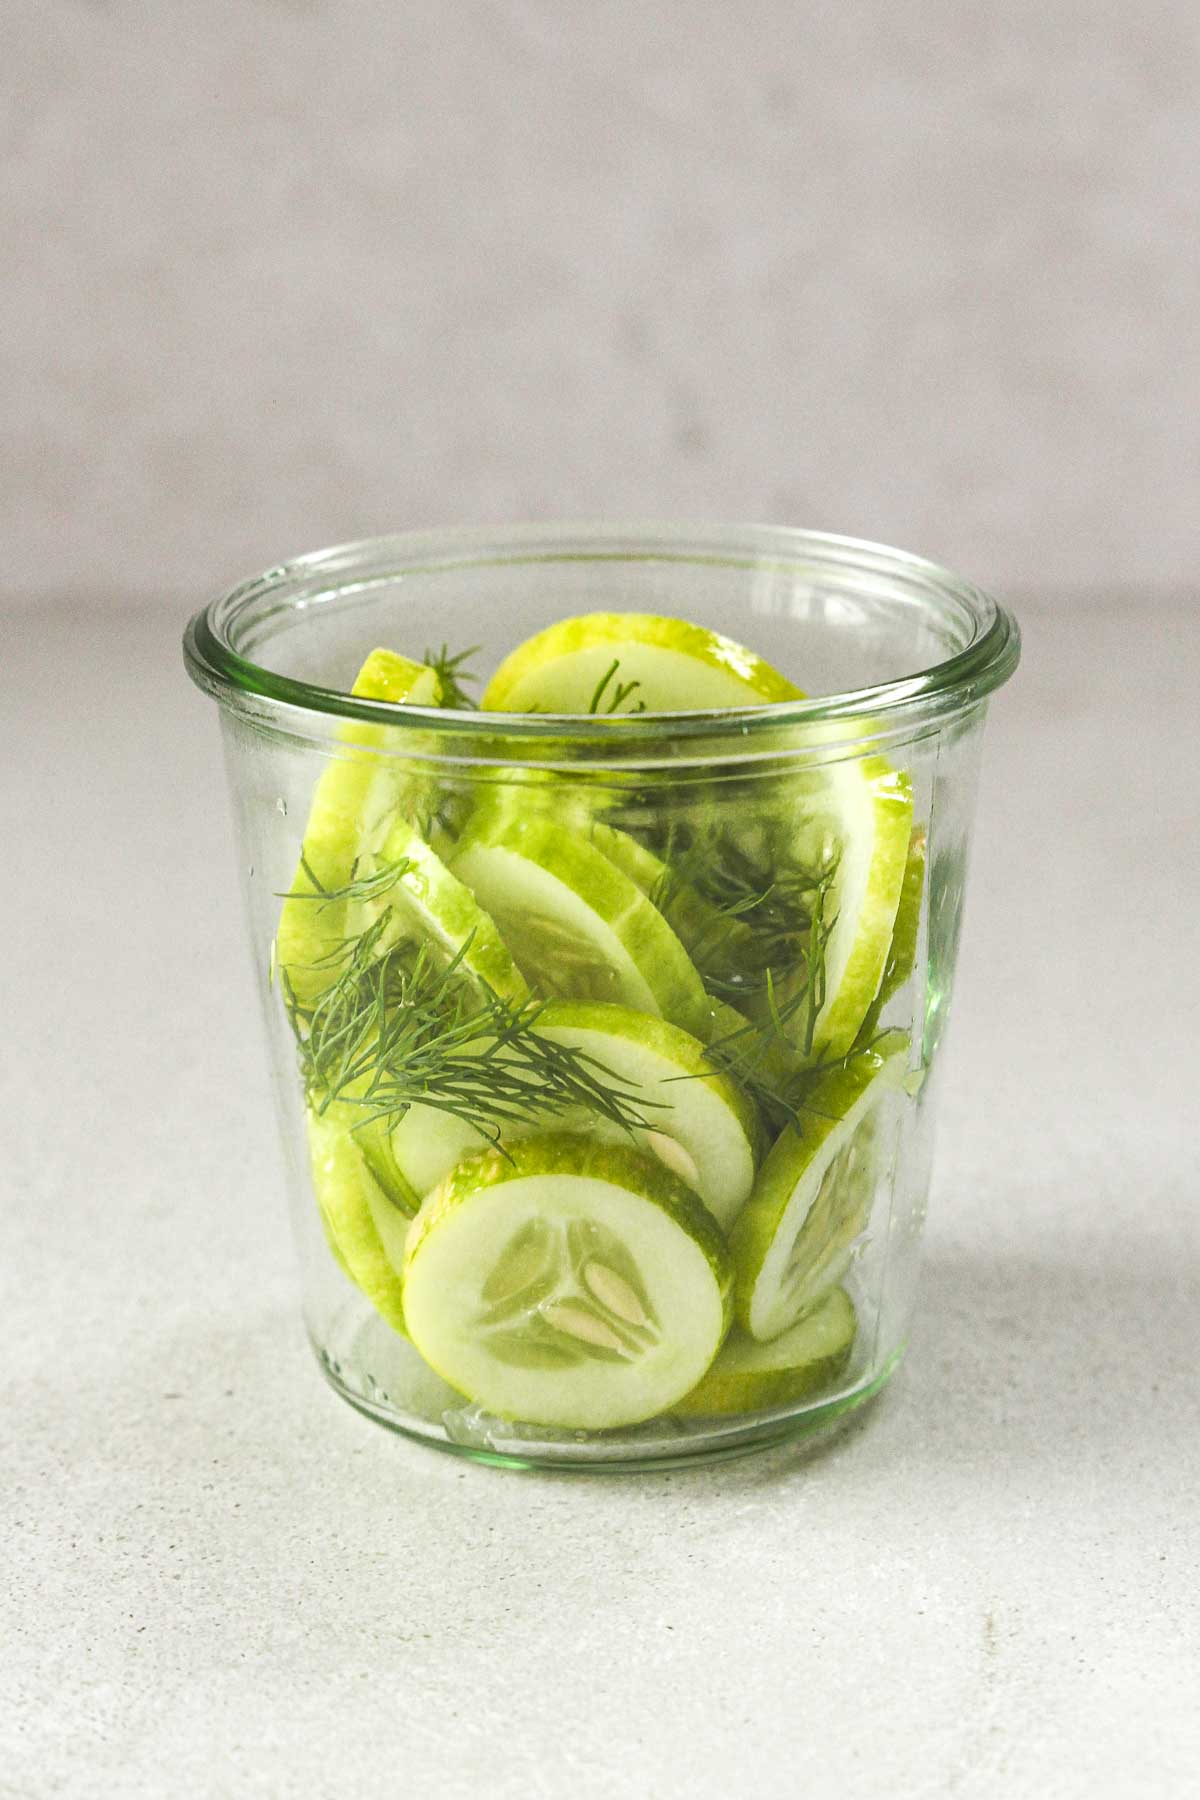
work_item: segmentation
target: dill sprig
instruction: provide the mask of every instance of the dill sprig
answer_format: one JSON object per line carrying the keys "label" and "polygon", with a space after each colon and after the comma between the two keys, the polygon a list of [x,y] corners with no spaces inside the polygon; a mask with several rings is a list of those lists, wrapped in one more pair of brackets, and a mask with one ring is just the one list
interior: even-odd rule
{"label": "dill sprig", "polygon": [[[636,678],[624,683],[614,679],[619,675],[620,661],[617,657],[609,666],[600,679],[592,695],[588,708],[589,715],[601,714],[611,716],[622,709],[626,700],[642,685]],[[639,699],[636,704],[628,709],[631,713],[642,713],[646,711],[645,699]],[[610,691],[610,683],[614,684]]]}
{"label": "dill sprig", "polygon": [[300,858],[300,869],[312,885],[310,890],[291,890],[276,894],[277,898],[318,903],[323,906],[346,902],[367,902],[383,897],[414,865],[410,858],[402,857],[389,862],[380,862],[368,873],[359,875],[362,858],[356,858],[351,866],[350,881],[338,887],[330,888],[324,885],[302,851]]}
{"label": "dill sprig", "polygon": [[690,920],[689,951],[709,995],[722,1000],[755,1004],[767,1017],[760,1028],[811,1056],[817,1021],[827,995],[827,948],[837,915],[830,912],[838,858],[830,854],[819,869],[783,864],[768,879],[726,834],[714,841],[700,841],[669,857],[650,897],[666,917]]}
{"label": "dill sprig", "polygon": [[768,876],[725,834],[682,844],[667,842],[663,871],[650,895],[656,905],[681,932],[707,992],[738,1021],[732,1002],[747,1015],[707,1046],[706,1060],[732,1078],[754,1099],[769,1126],[802,1128],[801,1107],[813,1080],[827,1069],[820,1061],[808,1068],[797,1068],[797,1056],[812,1059],[818,1022],[828,994],[827,950],[836,919],[833,903],[838,862],[830,853],[818,869],[783,863]]}
{"label": "dill sprig", "polygon": [[480,652],[480,646],[474,646],[452,655],[444,642],[439,651],[424,650],[423,662],[437,674],[441,690],[440,705],[444,708],[460,710],[478,710],[478,701],[467,692],[465,684],[477,684],[479,677],[464,666]]}
{"label": "dill sprig", "polygon": [[470,936],[447,962],[426,942],[394,941],[395,923],[389,908],[356,938],[342,941],[335,978],[310,1002],[301,1001],[283,972],[285,1004],[296,1040],[308,1103],[320,1113],[339,1100],[358,1108],[362,1124],[381,1118],[393,1125],[416,1103],[453,1115],[495,1144],[507,1125],[533,1122],[542,1115],[585,1107],[628,1130],[648,1123],[635,1094],[595,1057],[542,1036],[536,1029],[546,1003],[535,998],[510,1002],[466,969]]}
{"label": "dill sprig", "polygon": [[770,1020],[767,1027],[748,1020],[709,1043],[703,1053],[714,1068],[731,1077],[756,1104],[765,1121],[778,1132],[790,1125],[799,1130],[801,1123],[796,1103],[791,1096],[791,1074],[771,1065],[772,1053],[786,1040],[784,1022],[776,1008],[773,986],[768,979],[767,995],[770,1008]]}

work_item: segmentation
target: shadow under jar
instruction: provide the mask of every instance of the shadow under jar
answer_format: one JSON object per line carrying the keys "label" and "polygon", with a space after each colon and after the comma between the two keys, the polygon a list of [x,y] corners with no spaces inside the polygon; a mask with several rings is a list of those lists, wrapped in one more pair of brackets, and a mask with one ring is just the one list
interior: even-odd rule
{"label": "shadow under jar", "polygon": [[[1010,616],[963,580],[913,556],[865,543],[779,528],[632,526],[531,526],[389,537],[303,557],[247,583],[193,619],[184,642],[189,673],[220,705],[255,966],[269,1035],[308,1329],[325,1376],[352,1405],[413,1438],[495,1464],[602,1470],[693,1463],[820,1431],[881,1389],[903,1353],[910,1326],[930,1170],[937,1067],[953,980],[981,730],[988,696],[1016,668],[1019,635]],[[459,653],[486,675],[521,641],[565,618],[596,613],[663,615],[728,635],[771,665],[754,704],[651,712],[602,642],[579,664],[589,710],[478,710]]]}

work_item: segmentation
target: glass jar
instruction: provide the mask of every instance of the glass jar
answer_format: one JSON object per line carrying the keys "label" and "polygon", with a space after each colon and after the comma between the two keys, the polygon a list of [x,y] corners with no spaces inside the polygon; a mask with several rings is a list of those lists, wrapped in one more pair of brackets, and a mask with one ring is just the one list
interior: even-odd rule
{"label": "glass jar", "polygon": [[[952,985],[986,698],[1016,667],[1019,633],[1006,612],[964,581],[914,556],[848,539],[770,527],[565,526],[393,536],[300,558],[243,585],[191,621],[184,646],[191,677],[219,702],[255,965],[268,1031],[308,1331],[325,1377],[356,1408],[412,1438],[503,1466],[608,1469],[692,1463],[819,1431],[879,1391],[902,1356],[910,1328],[929,1179],[940,1052]],[[648,712],[602,664],[588,715],[475,710],[453,678],[453,657],[469,648],[483,671],[554,620],[598,611],[669,615],[735,638],[812,695],[720,710]],[[377,645],[440,667],[442,683],[422,677],[402,695],[354,677]]]}

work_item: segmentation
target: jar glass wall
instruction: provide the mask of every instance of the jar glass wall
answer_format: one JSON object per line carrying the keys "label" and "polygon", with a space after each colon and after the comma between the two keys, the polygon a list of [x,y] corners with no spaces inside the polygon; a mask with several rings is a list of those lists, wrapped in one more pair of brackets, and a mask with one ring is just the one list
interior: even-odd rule
{"label": "jar glass wall", "polygon": [[[993,602],[942,570],[897,552],[815,534],[756,528],[529,527],[379,540],[298,560],[245,585],[192,621],[185,648],[191,673],[220,702],[253,952],[267,1024],[309,1333],[325,1375],[355,1405],[388,1425],[446,1448],[517,1465],[606,1468],[700,1460],[819,1430],[879,1389],[901,1356],[910,1327],[930,1168],[940,1048],[951,994],[984,706],[1017,662],[1016,626]],[[664,615],[723,633],[754,650],[809,696],[729,709],[607,714],[619,669],[589,717],[437,706],[430,691],[350,690],[377,645],[434,665],[470,647],[485,674],[519,641],[562,618],[601,611]]]}

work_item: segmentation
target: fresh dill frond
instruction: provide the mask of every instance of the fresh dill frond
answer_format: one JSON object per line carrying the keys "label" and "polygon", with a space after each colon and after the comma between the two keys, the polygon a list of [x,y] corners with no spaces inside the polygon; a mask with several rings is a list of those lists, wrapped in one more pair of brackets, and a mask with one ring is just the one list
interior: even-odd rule
{"label": "fresh dill frond", "polygon": [[765,1121],[778,1133],[790,1125],[799,1130],[802,1122],[791,1096],[789,1078],[765,1066],[776,1041],[773,1032],[747,1020],[743,1025],[706,1045],[704,1056],[716,1070],[731,1077],[756,1104]]}
{"label": "fresh dill frond", "polygon": [[300,859],[300,869],[312,885],[310,890],[291,890],[280,893],[275,897],[296,901],[315,902],[323,906],[348,901],[365,902],[381,898],[415,865],[410,858],[405,857],[377,864],[369,873],[360,876],[358,872],[362,859],[356,858],[351,868],[351,878],[347,883],[335,888],[325,888],[302,851]]}
{"label": "fresh dill frond", "polygon": [[808,1069],[796,1070],[797,1057],[812,1058],[819,1019],[828,995],[828,945],[837,918],[832,906],[839,859],[831,853],[817,870],[781,861],[768,877],[731,839],[727,832],[695,840],[667,842],[663,871],[650,895],[659,910],[686,937],[689,953],[711,998],[744,1009],[745,1020],[707,1046],[706,1059],[733,1078],[753,1098],[769,1125],[780,1131],[789,1125],[802,1130],[801,1108],[810,1084]]}
{"label": "fresh dill frond", "polygon": [[479,654],[480,646],[474,646],[453,655],[444,642],[439,651],[424,650],[423,662],[437,674],[441,690],[440,704],[443,708],[461,710],[478,710],[478,701],[468,693],[466,684],[477,684],[479,676],[465,667],[469,660]]}
{"label": "fresh dill frond", "polygon": [[[623,683],[614,679],[619,675],[620,659],[615,658],[600,679],[592,695],[588,708],[589,715],[601,714],[610,716],[622,710],[626,701],[642,684],[636,679]],[[639,699],[635,705],[626,710],[634,713],[646,712],[645,699]],[[610,692],[609,683],[614,683]]]}
{"label": "fresh dill frond", "polygon": [[301,1002],[285,976],[285,1004],[296,1040],[308,1102],[320,1113],[339,1100],[355,1106],[362,1124],[379,1118],[393,1125],[416,1103],[456,1116],[488,1141],[498,1142],[507,1126],[583,1107],[629,1130],[648,1125],[644,1102],[610,1070],[583,1051],[553,1041],[536,1031],[545,1003],[535,998],[510,1002],[466,969],[470,937],[447,962],[429,944],[395,939],[396,924],[389,910],[340,948],[341,965],[330,984],[310,1002]]}
{"label": "fresh dill frond", "polygon": [[[817,1018],[826,997],[826,953],[836,916],[828,915],[837,869],[837,856],[828,856],[820,870],[782,863],[768,878],[726,834],[670,852],[650,897],[669,922],[689,925],[688,950],[710,996],[731,1002],[762,1001],[772,987],[771,1010],[779,1027],[790,1026],[803,1006],[802,1039],[806,1055],[811,1052]],[[778,999],[780,989],[789,993],[786,1001]]]}

